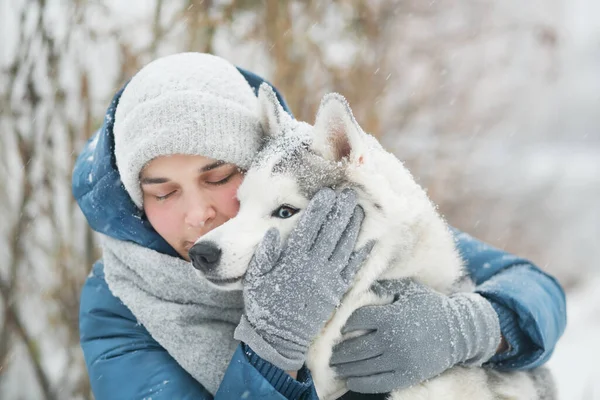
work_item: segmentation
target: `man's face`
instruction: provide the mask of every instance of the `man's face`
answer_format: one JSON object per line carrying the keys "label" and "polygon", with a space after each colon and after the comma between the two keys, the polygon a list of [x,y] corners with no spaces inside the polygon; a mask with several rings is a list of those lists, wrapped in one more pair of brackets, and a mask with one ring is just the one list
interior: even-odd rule
{"label": "man's face", "polygon": [[174,155],[157,157],[147,164],[140,174],[144,210],[148,219],[156,231],[185,259],[189,261],[188,251],[197,239],[235,216],[239,210],[239,203],[236,192],[244,177],[237,166],[202,156],[182,155]]}

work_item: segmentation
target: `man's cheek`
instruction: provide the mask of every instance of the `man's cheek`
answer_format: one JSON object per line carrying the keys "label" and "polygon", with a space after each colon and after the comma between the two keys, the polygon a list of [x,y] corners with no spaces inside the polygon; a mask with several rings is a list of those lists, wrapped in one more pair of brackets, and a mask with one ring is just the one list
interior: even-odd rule
{"label": "man's cheek", "polygon": [[151,207],[148,209],[146,209],[146,214],[150,223],[157,232],[167,240],[171,240],[174,235],[177,231],[177,226],[178,222],[176,218],[164,212],[160,212],[160,210]]}
{"label": "man's cheek", "polygon": [[232,190],[227,196],[224,203],[225,205],[223,212],[230,218],[232,218],[236,216],[238,212],[240,207],[240,203],[236,195],[237,190]]}
{"label": "man's cheek", "polygon": [[227,215],[230,219],[237,215],[240,207],[240,203],[237,195],[237,191],[242,181],[242,177],[239,177],[231,185],[227,187],[223,194],[221,204],[225,205],[224,206],[223,213]]}

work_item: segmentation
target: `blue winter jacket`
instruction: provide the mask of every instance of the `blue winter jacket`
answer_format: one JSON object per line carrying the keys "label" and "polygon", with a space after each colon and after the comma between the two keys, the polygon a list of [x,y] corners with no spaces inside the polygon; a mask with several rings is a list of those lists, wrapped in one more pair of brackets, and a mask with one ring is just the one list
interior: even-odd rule
{"label": "blue winter jacket", "polygon": [[[80,339],[94,396],[99,400],[130,399],[210,399],[214,397],[196,381],[156,342],[125,305],[111,293],[104,278],[102,261],[97,261],[86,281],[81,294],[80,311]],[[477,291],[488,299],[498,313],[502,332],[510,346],[510,350],[493,358],[489,364],[497,369],[525,369],[540,365],[549,358],[566,325],[565,295],[557,281],[540,270],[528,261],[491,247],[455,229],[457,242],[470,274],[477,285]],[[178,255],[155,231],[130,199],[121,183],[114,158],[112,132],[116,107],[123,89],[114,96],[105,116],[103,125],[88,142],[77,160],[73,175],[73,193],[92,229],[115,238],[136,243],[173,256]],[[305,368],[300,371],[297,380],[291,379],[285,372],[263,360],[242,343],[233,356],[220,387],[214,398],[219,399],[313,399],[317,398],[309,372]],[[250,72],[239,69],[255,91],[263,80]],[[348,393],[343,399],[374,398],[378,397]],[[277,93],[282,105],[287,108],[281,96]]]}

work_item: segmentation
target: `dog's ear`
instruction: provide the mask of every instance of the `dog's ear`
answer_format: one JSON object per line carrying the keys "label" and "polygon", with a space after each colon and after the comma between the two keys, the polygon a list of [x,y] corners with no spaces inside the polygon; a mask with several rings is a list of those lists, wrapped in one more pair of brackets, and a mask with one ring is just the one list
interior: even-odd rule
{"label": "dog's ear", "polygon": [[258,99],[259,105],[261,126],[265,136],[276,136],[283,131],[282,127],[291,118],[283,108],[279,102],[275,93],[271,86],[268,83],[264,82],[259,87]]}
{"label": "dog's ear", "polygon": [[313,149],[328,159],[335,161],[340,161],[345,158],[352,162],[360,162],[361,158],[362,130],[355,119],[348,103],[344,97],[337,93],[331,93],[324,96],[318,110],[314,127],[315,128],[313,144]]}

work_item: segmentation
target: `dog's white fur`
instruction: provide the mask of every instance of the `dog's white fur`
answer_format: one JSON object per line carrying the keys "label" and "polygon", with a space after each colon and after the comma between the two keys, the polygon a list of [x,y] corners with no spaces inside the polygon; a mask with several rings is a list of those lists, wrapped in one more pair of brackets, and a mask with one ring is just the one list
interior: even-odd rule
{"label": "dog's white fur", "polygon": [[[270,87],[264,84],[259,91],[263,128],[272,141],[287,136],[309,144],[311,150],[344,173],[344,183],[335,190],[348,186],[355,188],[365,215],[357,245],[358,248],[373,239],[376,244],[369,258],[357,275],[353,286],[344,297],[340,306],[310,348],[307,361],[321,399],[335,399],[347,391],[344,382],[337,380],[329,365],[333,346],[342,339],[341,330],[351,313],[363,305],[388,303],[391,299],[379,298],[369,290],[375,280],[411,277],[443,293],[450,293],[452,287],[463,274],[463,267],[451,233],[422,188],[414,180],[410,173],[397,158],[383,149],[377,140],[363,131],[356,122],[345,99],[339,93],[324,96],[314,126],[293,120],[284,112]],[[274,167],[282,157],[286,147],[267,146],[248,172],[238,192],[241,207],[237,216],[198,240],[215,242],[223,252],[218,270],[219,278],[231,278],[243,276],[256,246],[270,227],[279,228],[282,239],[286,238],[302,211],[287,220],[272,216],[273,210],[284,204],[291,205],[301,210],[305,208],[309,200],[299,189],[297,179],[293,173],[273,173]],[[483,368],[454,367],[438,377],[406,390],[393,392],[390,399],[475,399],[480,400],[502,398],[537,399],[536,389],[526,373],[503,374],[504,384],[496,384],[503,379],[494,379],[492,384]],[[518,388],[518,395],[505,397],[499,394],[512,388]],[[226,285],[224,289],[240,289],[242,280]]]}

